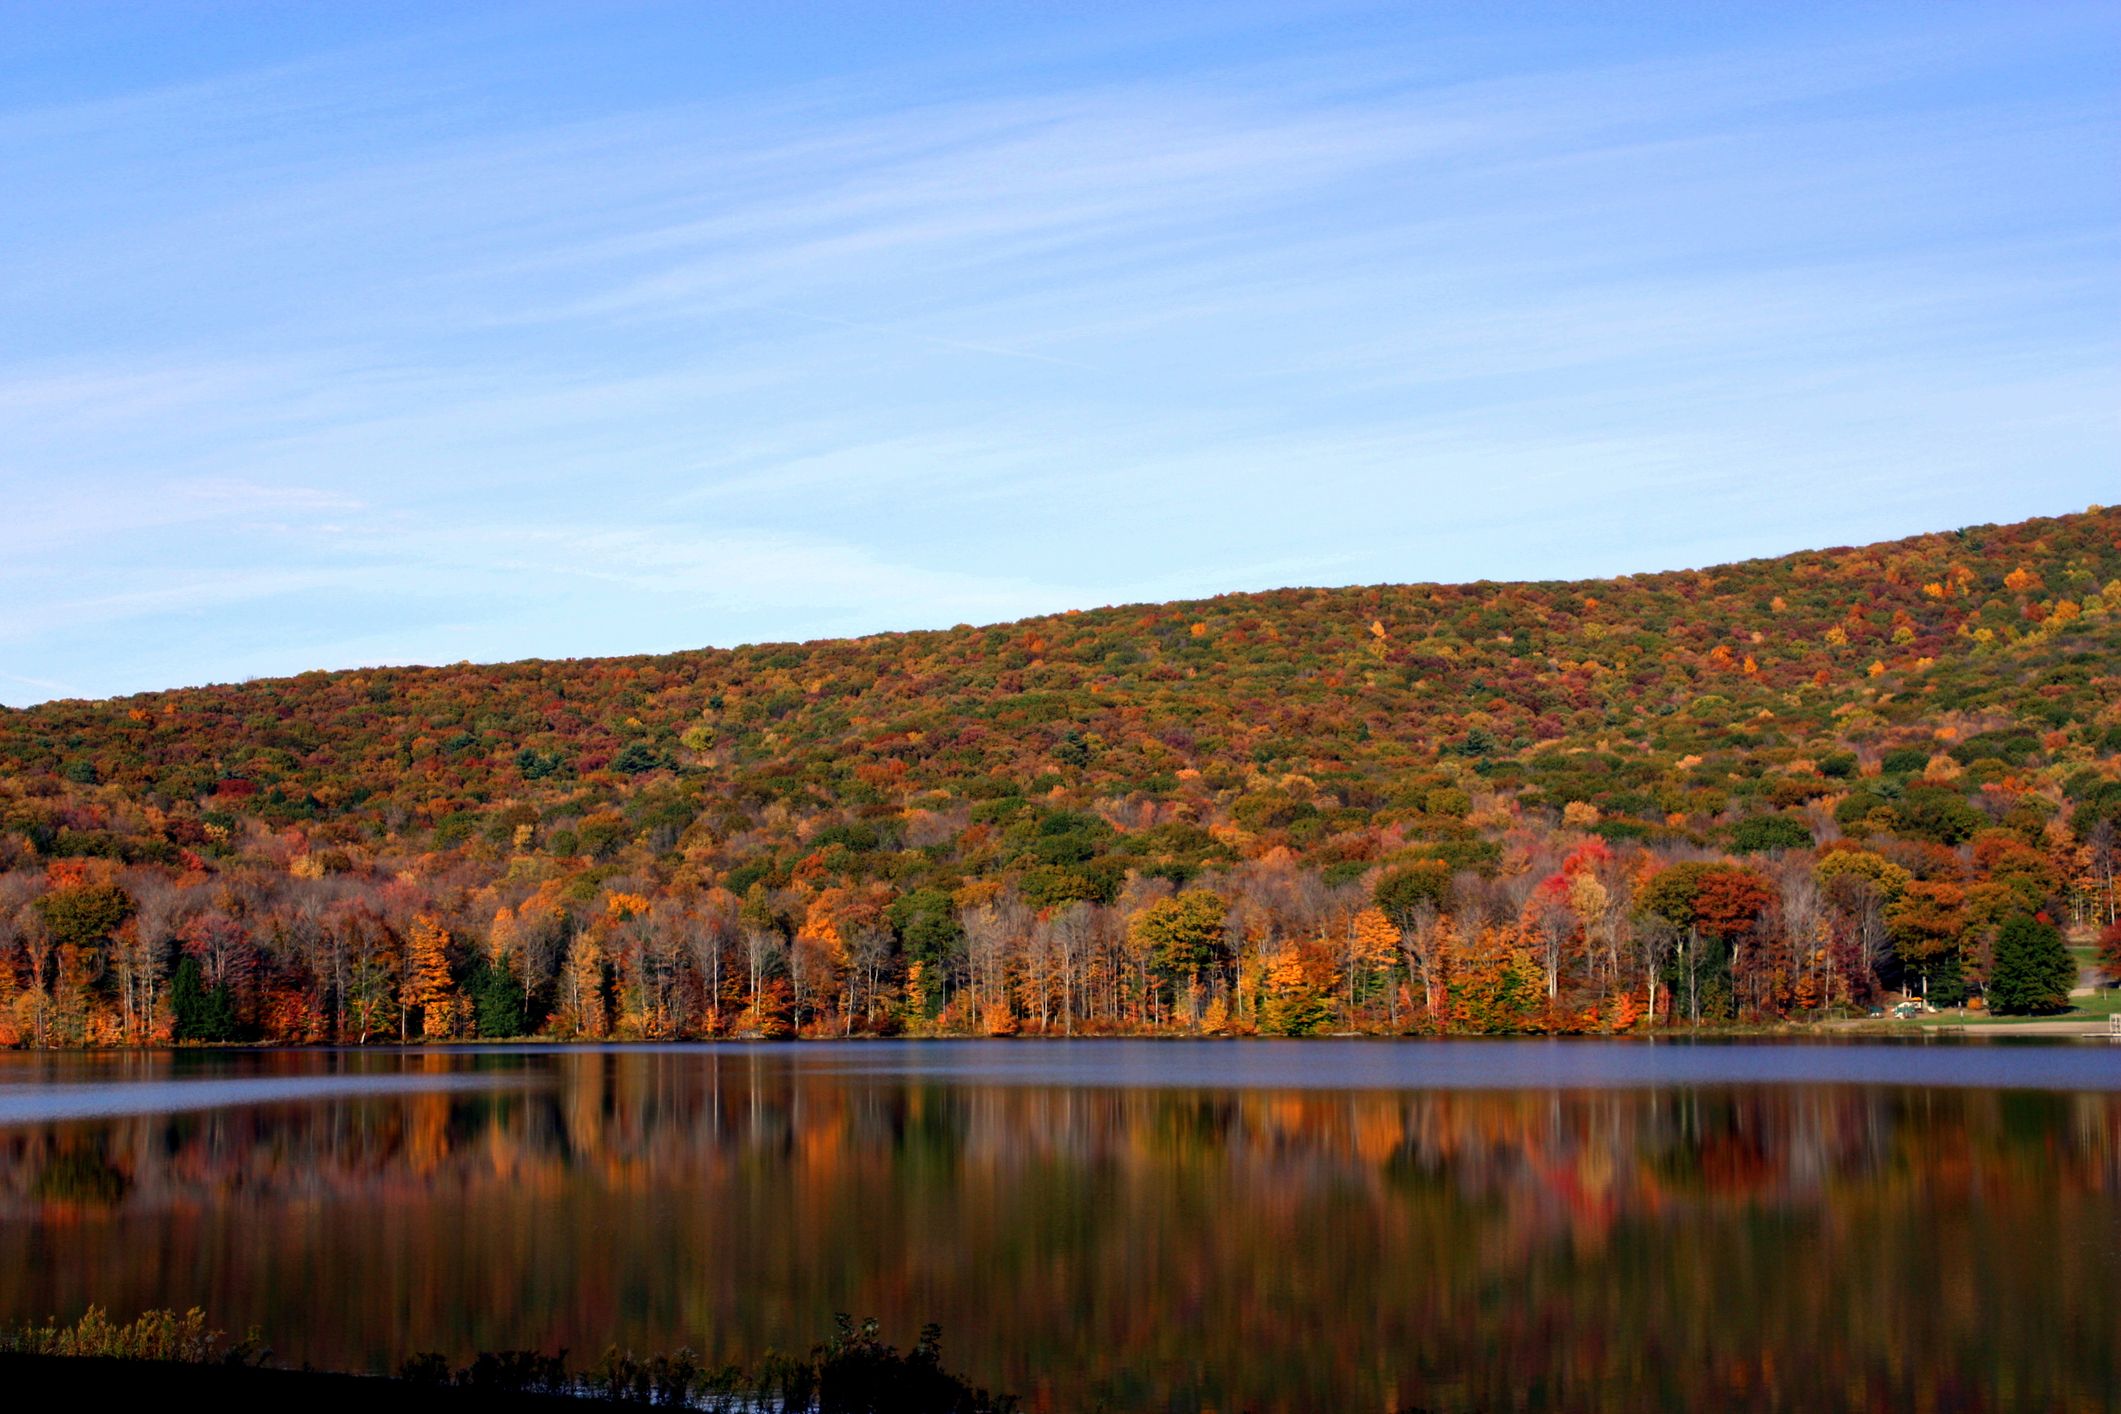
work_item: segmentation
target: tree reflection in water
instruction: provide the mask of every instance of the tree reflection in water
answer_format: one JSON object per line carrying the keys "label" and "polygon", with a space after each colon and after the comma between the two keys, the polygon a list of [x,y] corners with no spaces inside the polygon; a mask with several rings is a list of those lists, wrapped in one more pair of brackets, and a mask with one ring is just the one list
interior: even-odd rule
{"label": "tree reflection in water", "polygon": [[[1994,1407],[2102,1402],[2121,1386],[2112,1336],[2121,1326],[2121,1094],[1835,1085],[1584,1091],[1197,1090],[1046,1087],[818,1070],[796,1051],[698,1050],[376,1056],[295,1053],[211,1063],[292,1074],[323,1069],[492,1074],[495,1089],[348,1095],[211,1112],[153,1113],[0,1128],[0,1317],[200,1304],[229,1329],[259,1325],[284,1362],[382,1371],[413,1349],[693,1347],[718,1360],[806,1344],[837,1310],[876,1311],[894,1339],[940,1321],[952,1366],[1037,1408],[1736,1407],[1812,1403]],[[125,1078],[158,1079],[205,1061],[132,1057]]]}

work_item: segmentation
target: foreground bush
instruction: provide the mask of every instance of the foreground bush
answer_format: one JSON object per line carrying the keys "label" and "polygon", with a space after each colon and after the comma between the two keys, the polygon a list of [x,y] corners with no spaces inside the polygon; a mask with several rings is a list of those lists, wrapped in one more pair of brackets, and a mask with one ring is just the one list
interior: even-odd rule
{"label": "foreground bush", "polygon": [[185,1363],[244,1362],[258,1350],[255,1335],[231,1345],[221,1331],[209,1329],[203,1311],[195,1306],[181,1315],[166,1309],[145,1312],[129,1323],[115,1324],[101,1307],[91,1305],[77,1321],[62,1327],[52,1320],[41,1326],[27,1326],[11,1331],[0,1331],[0,1354],[13,1354],[180,1362]]}
{"label": "foreground bush", "polygon": [[[436,1352],[409,1357],[392,1380],[375,1382],[418,1394],[418,1406],[534,1407],[546,1399],[591,1400],[749,1414],[1006,1414],[1017,1407],[1012,1396],[992,1396],[942,1368],[939,1327],[926,1325],[909,1353],[881,1340],[876,1319],[856,1323],[843,1313],[835,1318],[835,1333],[803,1358],[768,1354],[755,1366],[704,1367],[690,1349],[644,1357],[612,1347],[593,1367],[570,1369],[565,1352],[485,1351],[460,1368]],[[114,1324],[100,1307],[92,1307],[73,1325],[46,1324],[0,1333],[0,1355],[236,1366],[263,1363],[255,1335],[231,1345],[222,1332],[209,1329],[203,1311],[148,1311],[129,1324]],[[319,1383],[318,1394],[343,1394],[348,1377],[303,1373]],[[94,1393],[109,1375],[84,1372],[79,1393]],[[275,1379],[297,1378],[294,1372],[274,1372]]]}

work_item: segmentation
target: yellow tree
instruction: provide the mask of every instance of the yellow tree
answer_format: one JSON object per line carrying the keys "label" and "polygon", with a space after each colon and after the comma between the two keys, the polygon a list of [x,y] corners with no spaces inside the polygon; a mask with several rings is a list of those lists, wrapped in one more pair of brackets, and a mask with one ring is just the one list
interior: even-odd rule
{"label": "yellow tree", "polygon": [[1438,1024],[1444,1013],[1446,980],[1452,938],[1445,912],[1450,897],[1451,879],[1449,868],[1438,861],[1424,860],[1386,874],[1376,884],[1373,896],[1378,907],[1399,932],[1411,978],[1418,978],[1423,988],[1423,1007],[1431,1026]]}
{"label": "yellow tree", "polygon": [[900,1021],[901,1027],[910,1034],[919,1034],[919,1028],[926,1024],[928,1017],[928,984],[925,974],[925,964],[917,958],[907,963]]}
{"label": "yellow tree", "polygon": [[1346,929],[1346,1021],[1355,1024],[1358,1007],[1380,978],[1385,980],[1390,998],[1392,1024],[1397,1024],[1397,988],[1389,983],[1398,965],[1401,934],[1384,912],[1375,905],[1358,910],[1350,917]]}
{"label": "yellow tree", "polygon": [[1616,986],[1619,969],[1616,931],[1613,925],[1610,890],[1592,873],[1586,869],[1569,874],[1567,904],[1576,921],[1587,952],[1591,957],[1594,970],[1608,990]]}
{"label": "yellow tree", "polygon": [[862,974],[855,965],[849,938],[857,935],[863,925],[874,926],[877,921],[865,900],[844,886],[826,886],[809,901],[794,940],[797,947],[805,950],[802,958],[810,964],[806,980],[815,992],[836,994],[843,1034],[849,1032],[858,1006],[857,992]]}
{"label": "yellow tree", "polygon": [[[1221,897],[1209,890],[1196,888],[1153,903],[1136,913],[1128,923],[1129,941],[1147,955],[1163,984],[1171,989],[1174,996],[1199,995],[1203,971],[1220,966],[1226,949],[1225,928],[1228,906]],[[1152,991],[1152,999],[1160,998],[1161,986]],[[1197,1011],[1187,1018],[1197,1020]]]}
{"label": "yellow tree", "polygon": [[1331,1006],[1325,989],[1330,986],[1331,963],[1325,962],[1325,987],[1301,948],[1292,942],[1284,942],[1263,957],[1262,995],[1258,1010],[1261,1030],[1270,1034],[1305,1035],[1322,1029],[1331,1019]]}
{"label": "yellow tree", "polygon": [[523,952],[522,930],[515,912],[503,904],[496,909],[488,934],[487,954],[489,967],[512,978],[519,976],[520,959]]}
{"label": "yellow tree", "polygon": [[648,895],[614,890],[605,895],[603,916],[592,926],[605,940],[604,951],[613,966],[617,1007],[616,1033],[627,1038],[661,1037],[672,1033],[671,1000],[676,985],[677,959],[675,944],[677,929],[666,916],[659,927]]}
{"label": "yellow tree", "polygon": [[1528,1029],[1538,1014],[1543,990],[1541,968],[1518,925],[1504,924],[1484,928],[1465,940],[1455,956],[1450,986],[1456,1024],[1477,1032],[1510,1032]]}
{"label": "yellow tree", "polygon": [[456,1007],[447,955],[451,937],[432,914],[422,912],[414,917],[406,942],[405,964],[400,989],[401,1017],[407,1017],[414,1008],[421,1012],[422,1035],[430,1039],[445,1039],[455,1033]]}
{"label": "yellow tree", "polygon": [[602,947],[593,931],[584,929],[570,940],[559,980],[559,1008],[553,1020],[556,1032],[574,1038],[601,1038],[606,1034],[607,1024],[604,997],[604,956]]}

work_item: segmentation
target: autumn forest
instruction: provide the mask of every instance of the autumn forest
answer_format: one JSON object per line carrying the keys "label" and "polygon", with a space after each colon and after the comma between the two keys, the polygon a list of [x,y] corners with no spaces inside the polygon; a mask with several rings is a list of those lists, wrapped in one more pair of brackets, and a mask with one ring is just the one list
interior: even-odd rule
{"label": "autumn forest", "polygon": [[2121,965],[2115,877],[2121,827],[2121,511],[2087,513],[1688,571],[1594,581],[1303,589],[1077,612],[997,626],[632,658],[346,671],[0,712],[0,1044],[53,1047],[259,1042],[915,1035],[1607,1033],[1791,1023],[1863,1014],[1892,992],[2032,1013],[2061,1009],[2076,975],[2061,939],[2098,940]]}

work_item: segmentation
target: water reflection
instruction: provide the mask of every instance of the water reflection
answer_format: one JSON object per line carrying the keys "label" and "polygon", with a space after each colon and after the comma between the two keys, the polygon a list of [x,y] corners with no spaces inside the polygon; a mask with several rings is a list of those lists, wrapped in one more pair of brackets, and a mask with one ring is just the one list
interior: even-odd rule
{"label": "water reflection", "polygon": [[[809,1342],[839,1309],[879,1314],[902,1340],[925,1318],[943,1322],[951,1363],[1042,1408],[1742,1407],[1752,1404],[2102,1405],[2119,1386],[2111,1334],[2121,1327],[2121,1094],[2085,1091],[1778,1084],[1643,1090],[1360,1090],[1052,1085],[959,1079],[933,1048],[885,1074],[840,1073],[827,1052],[711,1051],[242,1057],[36,1063],[39,1083],[322,1075],[335,1093],[221,1111],[140,1114],[0,1127],[0,1315],[201,1303],[227,1326],[260,1325],[286,1361],[381,1369],[411,1348],[694,1346],[720,1356]],[[346,1094],[349,1079],[425,1077],[478,1087]]]}

